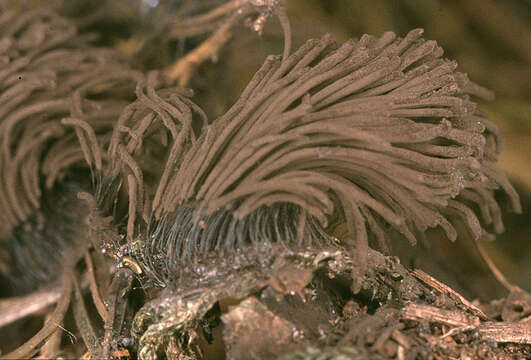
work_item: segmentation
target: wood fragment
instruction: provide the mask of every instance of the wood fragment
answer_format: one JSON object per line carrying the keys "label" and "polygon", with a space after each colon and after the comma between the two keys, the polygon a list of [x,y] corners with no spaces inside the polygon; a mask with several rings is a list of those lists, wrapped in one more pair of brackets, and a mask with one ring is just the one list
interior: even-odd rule
{"label": "wood fragment", "polygon": [[404,360],[405,358],[405,351],[403,346],[402,345],[398,345],[397,352],[397,359],[400,360]]}
{"label": "wood fragment", "polygon": [[492,321],[481,323],[478,317],[468,315],[462,311],[446,310],[427,305],[410,304],[403,310],[402,315],[404,319],[419,321],[428,321],[455,327],[440,337],[443,339],[465,331],[477,331],[480,337],[485,340],[492,340],[503,343],[508,343],[531,344],[531,325],[527,322],[492,322]]}
{"label": "wood fragment", "polygon": [[480,322],[477,316],[470,315],[458,310],[447,310],[428,305],[411,304],[403,309],[402,313],[404,318],[410,320],[417,320],[415,321],[425,320],[458,327],[469,326],[477,326]]}
{"label": "wood fragment", "polygon": [[462,305],[466,308],[473,314],[484,320],[488,319],[487,315],[480,309],[470,302],[460,294],[445,284],[434,278],[420,269],[415,269],[410,273],[424,283],[430,287],[434,288],[436,290],[440,293],[449,296],[453,300]]}
{"label": "wood fragment", "polygon": [[468,331],[473,330],[476,328],[474,325],[466,325],[468,326],[463,326],[454,328],[450,330],[441,336],[441,339],[443,339],[447,337],[450,337],[456,334]]}
{"label": "wood fragment", "polygon": [[503,322],[499,323],[489,322],[480,325],[477,329],[482,338],[496,341],[502,343],[515,343],[531,345],[531,324],[527,323]]}
{"label": "wood fragment", "polygon": [[227,19],[211,36],[195,49],[181,58],[167,69],[166,73],[171,79],[176,80],[180,86],[186,86],[189,82],[196,68],[205,61],[215,56],[225,44],[229,41],[232,36],[231,30],[234,25],[244,16],[248,14],[248,11],[242,11],[240,12],[236,12]]}

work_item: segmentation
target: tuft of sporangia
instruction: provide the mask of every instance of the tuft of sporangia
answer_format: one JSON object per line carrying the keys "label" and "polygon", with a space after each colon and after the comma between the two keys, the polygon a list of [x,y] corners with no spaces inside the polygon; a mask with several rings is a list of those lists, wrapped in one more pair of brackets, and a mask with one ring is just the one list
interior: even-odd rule
{"label": "tuft of sporangia", "polygon": [[[236,103],[221,117],[205,128],[199,138],[185,149],[176,141],[182,160],[170,155],[153,204],[142,253],[137,259],[147,272],[164,283],[179,275],[179,269],[212,251],[226,253],[241,249],[252,250],[265,242],[281,243],[287,246],[319,246],[335,240],[326,232],[331,219],[342,219],[347,225],[349,236],[340,240],[343,246],[350,249],[359,274],[364,270],[369,242],[384,250],[391,233],[399,233],[412,244],[429,228],[440,226],[451,241],[456,240],[457,234],[452,222],[458,219],[464,221],[475,239],[504,231],[500,208],[494,196],[498,189],[505,193],[514,212],[521,212],[518,195],[505,176],[492,165],[501,149],[502,138],[497,128],[477,107],[470,96],[491,100],[493,93],[469,80],[465,74],[456,71],[456,62],[442,58],[443,51],[436,42],[422,39],[422,29],[415,29],[402,38],[389,31],[378,37],[368,35],[338,45],[328,36],[309,42],[287,57],[270,56],[255,75]],[[474,211],[480,209],[480,220]],[[152,259],[161,259],[158,265]]]}
{"label": "tuft of sporangia", "polygon": [[[91,188],[90,174],[85,163],[97,170],[102,168],[106,159],[95,144],[105,146],[114,127],[115,119],[134,95],[135,85],[143,75],[125,66],[116,52],[109,49],[92,47],[88,36],[77,34],[76,27],[68,20],[57,15],[52,10],[41,9],[20,14],[0,10],[0,223],[0,244],[9,249],[13,265],[11,277],[18,288],[31,288],[56,276],[57,269],[79,238],[83,238],[81,229],[86,209],[77,202],[76,193]],[[87,151],[90,146],[94,151]]]}

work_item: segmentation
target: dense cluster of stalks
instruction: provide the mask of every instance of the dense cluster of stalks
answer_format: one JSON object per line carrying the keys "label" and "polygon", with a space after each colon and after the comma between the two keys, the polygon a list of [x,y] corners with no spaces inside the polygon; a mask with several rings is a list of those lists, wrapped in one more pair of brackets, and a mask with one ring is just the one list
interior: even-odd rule
{"label": "dense cluster of stalks", "polygon": [[[153,205],[153,213],[143,259],[150,259],[164,251],[168,263],[161,277],[171,277],[189,259],[204,255],[211,250],[233,251],[250,243],[271,242],[319,244],[328,239],[325,233],[330,217],[341,217],[348,226],[349,238],[341,240],[346,247],[354,250],[356,262],[363,268],[369,239],[374,239],[376,246],[385,249],[388,237],[395,231],[413,243],[429,228],[440,226],[451,240],[456,240],[456,231],[450,220],[460,218],[465,222],[476,240],[487,233],[486,228],[498,233],[503,231],[500,208],[494,198],[494,190],[501,187],[507,193],[513,210],[520,211],[518,196],[503,174],[490,165],[500,150],[501,136],[496,127],[476,107],[468,95],[490,98],[492,93],[468,80],[464,74],[456,72],[456,63],[441,58],[442,50],[435,42],[421,39],[422,30],[412,30],[404,39],[387,32],[379,38],[366,35],[338,46],[327,36],[319,40],[312,40],[288,57],[270,57],[254,77],[237,102],[227,113],[204,130],[199,139],[183,154],[182,162],[168,161],[163,181]],[[480,209],[483,227],[472,209],[476,206]]]}
{"label": "dense cluster of stalks", "polygon": [[[349,235],[338,242],[350,251],[359,271],[353,274],[354,282],[364,269],[369,245],[385,250],[390,237],[396,232],[413,244],[429,228],[440,226],[451,240],[457,239],[453,221],[462,219],[475,239],[503,231],[501,210],[493,194],[500,188],[506,193],[513,211],[521,211],[518,196],[504,175],[492,166],[503,142],[497,128],[477,108],[470,95],[490,99],[492,94],[456,71],[456,63],[442,58],[442,49],[433,41],[423,40],[421,30],[413,30],[402,39],[389,31],[380,37],[367,36],[338,45],[328,36],[308,42],[290,55],[289,29],[279,12],[287,36],[284,56],[270,56],[229,111],[209,125],[205,113],[189,99],[189,91],[174,88],[158,90],[165,81],[155,71],[145,76],[120,63],[110,50],[91,47],[89,36],[80,36],[67,20],[41,10],[20,15],[0,12],[0,200],[0,237],[16,261],[28,264],[28,254],[74,246],[75,238],[122,259],[127,255],[148,279],[163,285],[178,277],[181,268],[213,251],[229,254],[237,249],[252,252],[255,246],[268,242],[294,246],[318,246],[337,241],[327,230],[332,222],[345,222]],[[61,322],[74,287],[76,317],[86,324],[78,283],[64,274],[63,298],[57,306],[54,321]],[[15,355],[28,356],[55,328],[50,322]],[[100,350],[92,329],[83,325],[82,335],[91,353],[107,353],[111,334],[107,332],[104,349]],[[33,278],[44,280],[52,275],[47,263],[35,260]],[[108,322],[110,312],[103,306],[99,314]],[[92,182],[81,180],[87,176],[88,167],[94,176]],[[83,235],[77,225],[91,228]],[[477,207],[481,220],[474,214]]]}
{"label": "dense cluster of stalks", "polygon": [[[46,249],[62,249],[59,245],[72,240],[55,236],[41,241],[38,236],[43,233],[49,220],[44,219],[42,193],[51,190],[58,181],[73,175],[72,168],[79,166],[86,168],[85,161],[96,169],[102,169],[102,158],[83,158],[89,139],[96,139],[103,144],[107,142],[117,116],[132,97],[134,85],[141,75],[128,69],[121,63],[117,54],[109,49],[90,47],[91,36],[78,35],[74,25],[51,11],[41,9],[20,14],[3,11],[0,17],[0,59],[2,66],[0,73],[0,147],[0,220],[2,224],[0,235],[8,246],[18,246],[25,238],[37,248],[48,242]],[[35,258],[44,260],[35,270],[37,278],[42,281],[50,271],[39,268],[48,266],[48,258],[39,255],[28,250],[14,249],[14,256],[20,259]],[[76,186],[86,187],[91,181]],[[71,237],[67,231],[61,237]]]}
{"label": "dense cluster of stalks", "polygon": [[[101,178],[95,198],[100,205],[100,211],[112,210],[101,208],[101,204],[111,205],[124,181],[128,194],[128,210],[126,230],[126,238],[130,243],[134,238],[137,213],[144,224],[149,221],[152,202],[156,204],[161,201],[162,194],[171,173],[171,167],[164,167],[164,160],[176,166],[180,163],[183,152],[197,141],[197,134],[208,123],[206,114],[189,99],[190,92],[182,89],[164,89],[156,91],[155,88],[160,79],[156,72],[152,72],[143,80],[138,82],[136,89],[137,100],[126,106],[121,115],[117,119],[109,143],[107,154],[109,165],[107,169],[100,173]],[[91,150],[87,149],[87,157],[101,153],[95,143]],[[120,244],[113,244],[115,249]],[[136,233],[140,232],[136,226]]]}

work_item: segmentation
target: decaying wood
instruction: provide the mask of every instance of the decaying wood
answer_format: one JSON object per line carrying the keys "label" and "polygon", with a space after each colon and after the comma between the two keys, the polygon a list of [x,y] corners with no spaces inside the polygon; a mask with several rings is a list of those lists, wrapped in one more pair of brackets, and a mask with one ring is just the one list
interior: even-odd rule
{"label": "decaying wood", "polygon": [[423,282],[427,285],[435,289],[441,293],[447,295],[455,301],[465,306],[469,311],[483,320],[487,320],[487,315],[480,309],[476,306],[470,302],[460,294],[448,286],[429,275],[419,269],[414,269],[411,274]]}
{"label": "decaying wood", "polygon": [[436,323],[444,324],[455,327],[461,331],[469,331],[476,330],[484,340],[492,340],[503,343],[508,342],[527,344],[531,345],[531,324],[524,322],[506,322],[498,323],[490,321],[480,323],[479,317],[471,316],[459,310],[445,310],[433,306],[412,304],[403,309],[403,317],[408,320],[423,321],[423,320]]}
{"label": "decaying wood", "polygon": [[477,329],[481,337],[485,339],[490,339],[498,342],[505,343],[510,342],[531,345],[531,324],[527,323],[512,323],[508,322],[500,323],[482,323]]}

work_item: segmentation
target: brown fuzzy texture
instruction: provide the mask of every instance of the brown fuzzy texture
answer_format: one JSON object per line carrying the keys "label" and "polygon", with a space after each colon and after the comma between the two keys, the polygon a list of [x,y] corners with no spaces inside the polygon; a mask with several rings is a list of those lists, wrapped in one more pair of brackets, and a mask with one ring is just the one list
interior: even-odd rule
{"label": "brown fuzzy texture", "polygon": [[[165,269],[151,263],[146,266],[163,278],[170,277],[190,260],[211,250],[235,250],[250,243],[267,241],[289,243],[302,236],[309,243],[321,243],[328,238],[322,234],[331,217],[345,219],[350,235],[342,244],[353,251],[354,261],[363,272],[370,237],[384,245],[392,232],[398,232],[412,244],[429,228],[440,226],[451,240],[456,240],[457,233],[450,220],[461,218],[476,240],[487,233],[486,227],[497,233],[503,231],[500,208],[494,197],[497,188],[506,193],[513,211],[521,212],[518,196],[504,175],[491,165],[500,150],[501,136],[496,127],[477,108],[470,95],[491,99],[491,92],[469,81],[466,75],[455,71],[457,63],[441,58],[443,51],[435,42],[422,39],[422,30],[417,29],[400,38],[390,31],[379,38],[367,35],[338,46],[327,36],[318,40],[311,40],[287,58],[269,57],[232,108],[204,131],[199,139],[183,155],[182,162],[168,161],[165,171],[171,170],[171,177],[159,190],[162,194],[153,205],[153,215],[143,259],[167,258]],[[476,206],[480,209],[483,225],[472,210]],[[296,226],[301,223],[306,226],[300,234]],[[280,219],[281,224],[266,225]]]}
{"label": "brown fuzzy texture", "polygon": [[89,190],[96,179],[90,177],[90,171],[99,172],[106,166],[106,154],[101,151],[101,147],[107,147],[116,119],[124,107],[134,96],[135,85],[143,76],[124,65],[118,53],[109,49],[92,47],[90,43],[91,36],[78,34],[75,25],[47,8],[18,14],[0,10],[0,224],[0,245],[10,253],[11,265],[6,275],[17,290],[26,291],[58,276],[65,263],[79,258],[79,252],[86,248],[89,241],[85,227],[86,203],[77,199],[76,192]]}
{"label": "brown fuzzy texture", "polygon": [[[137,99],[126,107],[115,124],[107,151],[110,166],[103,172],[101,190],[97,195],[99,203],[111,203],[104,200],[102,191],[113,187],[112,183],[120,183],[126,176],[128,184],[127,188],[129,205],[127,231],[127,239],[131,240],[135,233],[135,219],[139,213],[146,223],[149,219],[151,206],[158,207],[170,176],[174,168],[179,166],[183,153],[198,139],[195,133],[208,123],[206,114],[189,99],[191,91],[175,88],[156,90],[157,83],[161,81],[158,73],[153,72],[137,84],[136,93]],[[145,176],[151,179],[146,186]],[[164,167],[164,161],[171,165]]]}
{"label": "brown fuzzy texture", "polygon": [[[155,72],[145,75],[131,69],[122,61],[118,53],[106,48],[91,46],[89,35],[79,35],[71,22],[51,11],[41,9],[20,14],[0,11],[0,60],[4,65],[0,71],[0,188],[0,240],[11,252],[13,264],[24,264],[29,253],[35,254],[36,267],[28,269],[28,278],[42,282],[54,276],[54,267],[62,261],[61,255],[47,266],[45,257],[39,258],[40,253],[67,253],[74,240],[71,235],[45,230],[71,226],[62,222],[73,221],[67,209],[51,209],[47,199],[57,197],[64,187],[57,185],[65,181],[78,191],[88,191],[79,202],[79,209],[85,209],[85,201],[94,197],[97,203],[89,204],[92,228],[88,236],[77,236],[77,242],[88,242],[115,250],[124,244],[119,234],[124,227],[130,241],[134,232],[137,212],[147,221],[153,199],[157,203],[170,171],[163,172],[165,159],[176,166],[185,148],[196,138],[194,133],[207,124],[206,114],[189,100],[190,91],[175,89],[155,90],[163,84],[163,79]],[[119,208],[124,202],[129,208],[125,225]],[[24,289],[29,282],[16,275]],[[75,224],[84,223],[84,216],[79,214]],[[67,197],[75,202],[76,196],[68,191]],[[12,271],[17,274],[20,270],[14,265]],[[110,221],[106,218],[110,215],[116,218]],[[93,177],[87,179],[89,170]]]}
{"label": "brown fuzzy texture", "polygon": [[[98,142],[104,143],[107,135],[112,130],[113,122],[131,96],[131,92],[123,91],[128,87],[134,89],[134,84],[140,78],[139,74],[126,68],[119,62],[117,53],[106,49],[97,49],[90,46],[89,37],[78,35],[73,24],[51,12],[43,9],[19,14],[4,12],[0,13],[0,61],[2,65],[0,73],[0,220],[3,224],[0,237],[4,236],[24,221],[40,207],[40,198],[44,189],[51,189],[56,181],[62,179],[74,165],[86,166],[83,160],[96,169],[102,169],[102,155],[98,150]],[[101,97],[91,99],[95,94]]]}

